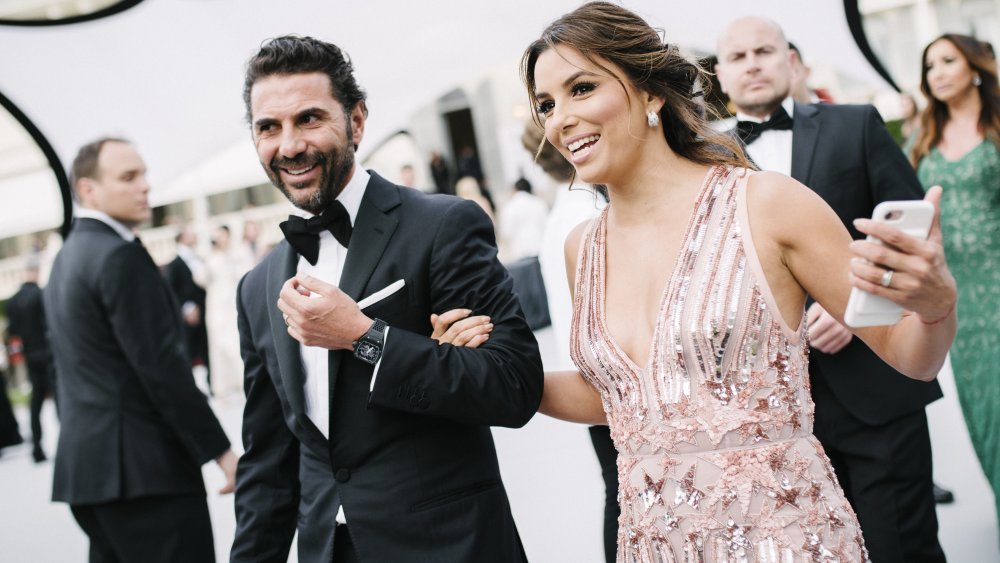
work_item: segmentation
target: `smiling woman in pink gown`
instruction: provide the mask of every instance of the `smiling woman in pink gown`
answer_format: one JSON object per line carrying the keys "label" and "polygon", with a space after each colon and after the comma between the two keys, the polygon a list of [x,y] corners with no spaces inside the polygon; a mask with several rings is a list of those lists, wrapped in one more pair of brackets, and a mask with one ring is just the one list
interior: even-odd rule
{"label": "smiling woman in pink gown", "polygon": [[[580,181],[607,185],[611,203],[597,219],[580,225],[567,239],[566,254],[574,295],[572,354],[578,371],[547,373],[541,412],[570,421],[609,424],[617,448],[622,511],[618,537],[620,562],[673,561],[862,561],[867,557],[856,519],[812,430],[813,406],[809,396],[804,304],[808,293],[841,321],[852,285],[889,297],[912,312],[894,326],[856,329],[856,333],[898,370],[917,379],[933,379],[955,334],[955,286],[944,260],[937,226],[928,241],[912,239],[891,228],[862,221],[858,229],[890,241],[899,251],[861,241],[854,243],[835,214],[807,188],[782,175],[753,171],[735,141],[710,130],[699,91],[703,73],[639,17],[615,4],[594,1],[554,21],[525,52],[522,74],[549,141],[573,163]],[[933,189],[927,198],[936,203],[941,191]]]}

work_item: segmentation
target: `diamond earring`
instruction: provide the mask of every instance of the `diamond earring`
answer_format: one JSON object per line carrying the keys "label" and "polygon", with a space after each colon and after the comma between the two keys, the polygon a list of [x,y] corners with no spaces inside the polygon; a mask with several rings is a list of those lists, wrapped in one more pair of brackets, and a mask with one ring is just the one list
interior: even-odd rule
{"label": "diamond earring", "polygon": [[647,114],[647,123],[649,127],[656,127],[660,123],[660,119],[657,113],[651,110]]}
{"label": "diamond earring", "polygon": [[982,84],[982,80],[980,76],[981,75],[976,74],[972,80],[972,84],[977,87],[981,85]]}

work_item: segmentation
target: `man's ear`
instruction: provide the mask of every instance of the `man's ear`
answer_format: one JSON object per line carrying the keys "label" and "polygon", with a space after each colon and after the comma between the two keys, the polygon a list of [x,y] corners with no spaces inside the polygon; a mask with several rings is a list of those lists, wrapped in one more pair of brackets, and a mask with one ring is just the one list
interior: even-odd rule
{"label": "man's ear", "polygon": [[364,136],[366,117],[366,106],[364,101],[359,101],[354,107],[350,113],[350,117],[353,139],[353,143],[355,147],[359,146]]}
{"label": "man's ear", "polygon": [[74,191],[77,197],[77,201],[83,204],[88,204],[96,187],[94,180],[90,178],[85,177],[77,180],[74,186]]}
{"label": "man's ear", "polygon": [[788,63],[793,70],[799,66],[803,66],[799,57],[798,53],[794,50],[788,48]]}

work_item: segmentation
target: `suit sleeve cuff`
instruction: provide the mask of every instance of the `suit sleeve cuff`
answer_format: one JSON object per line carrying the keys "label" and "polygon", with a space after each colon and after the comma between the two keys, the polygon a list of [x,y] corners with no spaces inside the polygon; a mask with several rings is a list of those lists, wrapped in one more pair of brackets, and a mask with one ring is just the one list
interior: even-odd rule
{"label": "suit sleeve cuff", "polygon": [[386,349],[388,345],[388,336],[391,328],[387,326],[384,332],[383,336],[383,340],[382,353],[379,358],[374,367],[373,373],[369,388],[370,394],[374,389],[375,383],[379,370],[382,361],[382,357],[384,357]]}

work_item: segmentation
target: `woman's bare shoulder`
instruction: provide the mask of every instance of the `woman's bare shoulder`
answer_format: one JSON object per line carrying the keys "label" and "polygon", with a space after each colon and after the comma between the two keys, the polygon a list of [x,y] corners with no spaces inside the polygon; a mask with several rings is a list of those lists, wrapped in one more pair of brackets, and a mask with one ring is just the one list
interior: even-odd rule
{"label": "woman's bare shoulder", "polygon": [[764,228],[777,234],[782,231],[794,233],[800,228],[808,225],[811,221],[828,219],[833,213],[826,202],[812,190],[796,180],[778,172],[757,171],[752,174],[748,180],[746,197],[751,223],[758,227]]}

